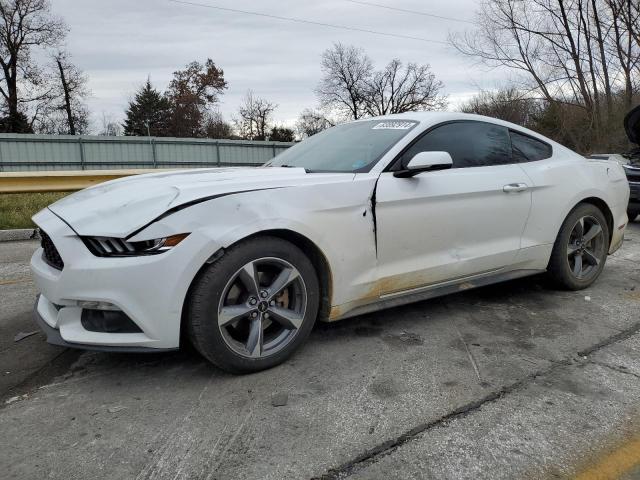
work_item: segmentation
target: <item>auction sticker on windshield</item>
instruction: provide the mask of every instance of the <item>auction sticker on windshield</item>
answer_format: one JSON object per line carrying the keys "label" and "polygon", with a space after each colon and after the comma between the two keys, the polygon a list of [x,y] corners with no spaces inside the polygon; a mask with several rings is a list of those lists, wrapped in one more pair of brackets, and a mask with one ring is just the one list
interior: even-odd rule
{"label": "auction sticker on windshield", "polygon": [[386,129],[401,130],[405,130],[409,129],[415,125],[415,122],[401,121],[387,121],[378,123],[371,128],[374,129]]}

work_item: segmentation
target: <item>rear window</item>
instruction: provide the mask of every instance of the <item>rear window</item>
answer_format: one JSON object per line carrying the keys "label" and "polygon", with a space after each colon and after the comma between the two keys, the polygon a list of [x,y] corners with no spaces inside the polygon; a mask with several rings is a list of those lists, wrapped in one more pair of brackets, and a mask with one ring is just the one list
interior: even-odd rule
{"label": "rear window", "polygon": [[517,162],[528,162],[541,160],[549,158],[552,156],[552,147],[546,143],[529,136],[514,131],[510,131],[513,159]]}

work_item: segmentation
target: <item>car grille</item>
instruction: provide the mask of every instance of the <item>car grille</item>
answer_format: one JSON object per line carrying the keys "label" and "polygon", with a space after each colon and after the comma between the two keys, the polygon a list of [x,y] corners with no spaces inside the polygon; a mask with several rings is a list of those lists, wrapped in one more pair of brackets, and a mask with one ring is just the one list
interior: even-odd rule
{"label": "car grille", "polygon": [[58,270],[62,270],[64,266],[64,263],[56,247],[49,236],[44,231],[40,230],[41,241],[41,245],[43,249],[43,258],[47,264]]}

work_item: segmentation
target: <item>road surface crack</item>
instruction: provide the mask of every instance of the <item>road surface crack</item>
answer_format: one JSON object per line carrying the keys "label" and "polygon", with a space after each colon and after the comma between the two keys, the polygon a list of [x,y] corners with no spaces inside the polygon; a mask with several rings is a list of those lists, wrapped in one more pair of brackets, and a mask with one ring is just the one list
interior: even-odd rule
{"label": "road surface crack", "polygon": [[615,371],[619,373],[630,375],[640,379],[640,375],[627,369],[626,367],[616,365],[612,365],[605,362],[590,360],[590,363]]}
{"label": "road surface crack", "polygon": [[[420,424],[414,427],[395,438],[386,441],[360,454],[339,466],[328,470],[319,477],[313,477],[312,480],[332,480],[346,478],[377,462],[384,457],[389,455],[405,444],[418,438],[431,429],[445,426],[453,420],[462,418],[480,409],[485,405],[495,402],[507,395],[528,386],[539,377],[547,375],[563,367],[575,365],[574,356],[570,356],[562,360],[557,361],[549,366],[531,373],[519,380],[487,395],[475,401],[466,404],[434,420]],[[615,343],[628,339],[640,331],[640,322],[592,346],[577,353],[583,360],[602,349]],[[598,363],[590,359],[590,363]]]}

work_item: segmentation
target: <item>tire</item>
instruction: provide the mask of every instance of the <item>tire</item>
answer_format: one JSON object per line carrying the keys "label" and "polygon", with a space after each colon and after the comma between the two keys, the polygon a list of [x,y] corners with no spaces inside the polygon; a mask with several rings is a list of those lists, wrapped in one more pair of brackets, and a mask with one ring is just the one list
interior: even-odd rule
{"label": "tire", "polygon": [[[569,214],[563,223],[554,245],[548,267],[548,276],[557,287],[570,290],[580,290],[588,287],[596,280],[602,271],[606,262],[610,240],[610,235],[605,216],[599,208],[591,204],[583,203],[575,207]],[[577,224],[581,223],[582,227]]]}
{"label": "tire", "polygon": [[265,236],[248,239],[226,250],[223,256],[205,268],[195,281],[188,299],[186,321],[189,338],[196,349],[208,360],[220,368],[231,373],[248,373],[267,369],[282,363],[307,339],[314,325],[318,312],[320,295],[317,274],[311,262],[301,250],[291,243],[276,237]]}
{"label": "tire", "polygon": [[629,208],[627,211],[628,221],[631,222],[635,221],[638,216],[639,214],[640,216],[640,210],[638,209],[632,208],[634,209]]}

